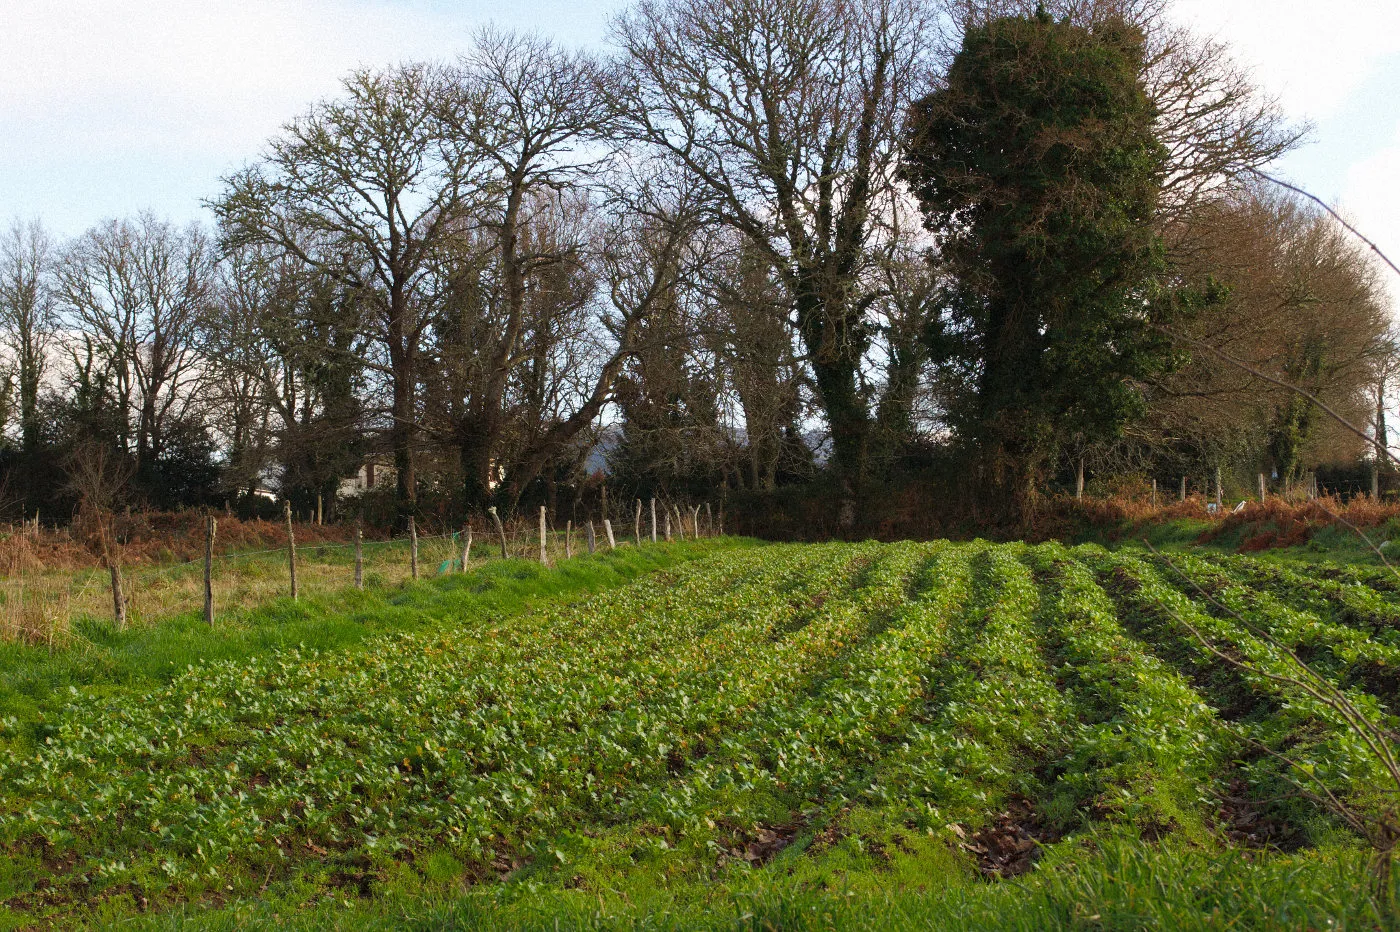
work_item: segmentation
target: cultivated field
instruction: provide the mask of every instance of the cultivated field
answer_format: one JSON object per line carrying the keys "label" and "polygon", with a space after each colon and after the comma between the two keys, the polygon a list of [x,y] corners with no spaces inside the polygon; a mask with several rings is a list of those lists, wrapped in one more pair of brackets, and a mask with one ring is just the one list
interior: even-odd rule
{"label": "cultivated field", "polygon": [[1298,792],[1329,793],[1352,811],[1373,812],[1393,789],[1379,760],[1333,704],[1298,686],[1291,648],[1373,720],[1388,725],[1400,682],[1400,581],[1374,570],[1300,568],[1235,557],[1161,557],[1089,547],[923,543],[751,547],[705,541],[603,554],[551,571],[511,562],[382,595],[363,594],[348,612],[386,632],[319,650],[248,648],[230,658],[47,699],[0,721],[0,926],[110,920],[254,928],[277,920],[332,927],[805,925],[981,927],[1376,927],[1386,920],[1361,843],[1331,809]]}

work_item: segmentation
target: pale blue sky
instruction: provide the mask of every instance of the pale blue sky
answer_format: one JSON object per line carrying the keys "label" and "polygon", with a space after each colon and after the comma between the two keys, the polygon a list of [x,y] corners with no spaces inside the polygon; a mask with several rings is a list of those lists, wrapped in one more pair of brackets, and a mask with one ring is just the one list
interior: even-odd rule
{"label": "pale blue sky", "polygon": [[[452,57],[474,28],[489,21],[513,28],[537,28],[567,43],[596,44],[604,40],[607,16],[623,7],[621,0],[535,0],[527,4],[460,0],[0,0],[0,60],[6,64],[0,95],[0,216],[39,217],[59,234],[72,235],[103,219],[148,208],[176,220],[205,219],[200,200],[218,193],[218,178],[256,156],[265,139],[317,98],[335,92],[337,78],[354,65]],[[1175,15],[1184,23],[1225,40],[1291,114],[1315,124],[1313,142],[1281,163],[1279,173],[1340,205],[1354,222],[1400,260],[1400,0],[1178,0]]]}

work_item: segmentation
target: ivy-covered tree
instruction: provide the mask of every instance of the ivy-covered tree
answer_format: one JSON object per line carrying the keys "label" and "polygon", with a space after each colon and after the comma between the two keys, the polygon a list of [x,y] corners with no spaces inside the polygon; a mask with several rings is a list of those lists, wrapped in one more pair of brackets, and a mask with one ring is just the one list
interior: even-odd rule
{"label": "ivy-covered tree", "polygon": [[1087,28],[1041,14],[1031,17],[1004,17],[969,27],[943,87],[912,107],[903,172],[919,200],[949,272],[949,325],[937,347],[941,364],[965,374],[966,389],[951,397],[949,415],[961,435],[976,444],[992,502],[1023,522],[1032,519],[1038,489],[1064,443],[1110,438],[1142,410],[1139,381],[1165,368],[1172,358],[1167,341],[1150,327],[1162,307],[1163,252],[1154,222],[1169,154],[1154,134],[1155,108],[1141,80],[1143,41],[1140,31],[1120,22],[1103,22]]}

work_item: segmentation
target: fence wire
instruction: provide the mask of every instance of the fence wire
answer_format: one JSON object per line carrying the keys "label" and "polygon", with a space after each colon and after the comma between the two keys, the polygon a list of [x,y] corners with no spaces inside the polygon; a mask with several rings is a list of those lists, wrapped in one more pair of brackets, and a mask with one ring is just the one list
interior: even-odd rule
{"label": "fence wire", "polygon": [[[26,572],[0,577],[0,640],[19,640],[51,646],[82,644],[87,625],[109,626],[115,622],[115,607],[109,569],[101,568]],[[126,626],[147,625],[182,616],[202,617],[204,602],[204,558],[200,557],[180,563],[120,569]],[[291,594],[288,547],[222,553],[212,558],[210,578],[216,625],[236,618],[240,613]],[[296,546],[297,596],[307,598],[344,591],[355,586],[356,543],[313,543]],[[505,521],[500,532],[492,523],[472,528],[467,571],[503,556],[513,559],[541,560],[538,515]],[[366,591],[394,587],[412,579],[411,539],[399,537],[386,540],[363,540],[360,545],[361,579]],[[418,536],[417,572],[420,580],[463,571],[464,531]],[[551,513],[546,520],[545,559],[549,564],[588,553],[586,521],[561,520]],[[669,515],[674,540],[716,533],[713,521],[706,527],[707,514],[658,505],[657,540],[664,540],[665,516]],[[651,542],[649,510],[638,525],[633,509],[620,509],[611,517],[617,547]],[[594,520],[594,549],[609,549],[604,524]]]}

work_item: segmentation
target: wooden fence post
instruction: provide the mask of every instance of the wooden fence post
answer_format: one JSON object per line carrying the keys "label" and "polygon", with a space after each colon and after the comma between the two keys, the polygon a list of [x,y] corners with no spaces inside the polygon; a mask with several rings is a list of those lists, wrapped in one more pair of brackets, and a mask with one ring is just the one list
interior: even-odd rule
{"label": "wooden fence post", "polygon": [[1218,513],[1223,506],[1223,487],[1221,467],[1218,464],[1215,469],[1215,496]]}
{"label": "wooden fence post", "polygon": [[610,519],[604,518],[603,521],[603,525],[610,550],[616,550],[616,545],[614,535]]}
{"label": "wooden fence post", "polygon": [[462,572],[466,572],[470,559],[473,532],[470,523],[464,527],[464,540],[461,565]]}
{"label": "wooden fence post", "polygon": [[296,572],[296,549],[290,501],[286,501],[284,505],[284,515],[288,539],[288,560],[291,598],[296,601],[298,597],[298,590]]}
{"label": "wooden fence post", "polygon": [[408,519],[408,528],[410,543],[410,560],[411,578],[415,580],[419,579],[418,556],[418,540],[416,530],[416,521],[414,517],[410,515]]}
{"label": "wooden fence post", "polygon": [[1264,503],[1266,496],[1266,486],[1264,474],[1262,472],[1258,474],[1258,484],[1259,502]]}
{"label": "wooden fence post", "polygon": [[567,560],[572,558],[572,543],[571,539],[572,531],[572,522],[571,519],[566,522],[566,538],[565,540],[566,556]]}
{"label": "wooden fence post", "polygon": [[316,513],[316,524],[319,526],[323,525],[323,494],[318,492],[317,496]]}
{"label": "wooden fence post", "polygon": [[641,545],[641,525],[642,503],[640,499],[635,499],[634,527],[635,539],[637,547]]}
{"label": "wooden fence post", "polygon": [[109,557],[108,564],[112,591],[115,623],[119,631],[124,630],[126,622],[126,604],[121,575],[120,567],[117,561]]}
{"label": "wooden fence post", "polygon": [[547,506],[541,505],[539,511],[539,539],[540,563],[545,566],[549,565],[547,550]]}
{"label": "wooden fence post", "polygon": [[212,588],[212,571],[213,549],[217,524],[216,519],[210,514],[206,519],[206,541],[204,565],[204,612],[205,622],[212,626],[214,619],[214,614]]}
{"label": "wooden fence post", "polygon": [[508,558],[507,541],[505,531],[497,510],[496,506],[490,506],[487,510],[493,520],[498,533],[500,543],[502,560]]}
{"label": "wooden fence post", "polygon": [[657,532],[656,501],[654,496],[650,500],[651,534],[651,543],[656,544],[658,539]]}
{"label": "wooden fence post", "polygon": [[363,518],[357,518],[355,530],[354,551],[354,583],[357,590],[363,590]]}
{"label": "wooden fence post", "polygon": [[1084,458],[1081,454],[1077,462],[1075,496],[1076,500],[1082,500],[1084,489],[1084,478],[1085,474],[1084,469]]}
{"label": "wooden fence post", "polygon": [[1185,502],[1187,493],[1187,478],[1183,475],[1180,479],[1180,486],[1179,501]]}
{"label": "wooden fence post", "polygon": [[698,540],[700,536],[700,527],[698,519],[700,508],[701,506],[697,505],[692,507],[692,540]]}
{"label": "wooden fence post", "polygon": [[1152,481],[1152,488],[1151,507],[1155,510],[1157,507],[1157,481],[1154,477]]}
{"label": "wooden fence post", "polygon": [[715,537],[715,529],[713,515],[709,501],[705,502],[705,509],[707,521],[706,527],[707,531],[707,536]]}
{"label": "wooden fence post", "polygon": [[665,509],[664,512],[664,538],[667,543],[671,542],[672,540],[671,513],[669,509]]}
{"label": "wooden fence post", "polygon": [[587,540],[587,546],[589,555],[595,554],[596,550],[596,535],[593,521],[589,519],[586,524]]}

